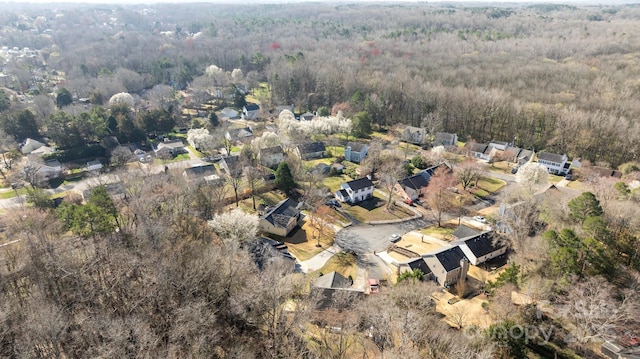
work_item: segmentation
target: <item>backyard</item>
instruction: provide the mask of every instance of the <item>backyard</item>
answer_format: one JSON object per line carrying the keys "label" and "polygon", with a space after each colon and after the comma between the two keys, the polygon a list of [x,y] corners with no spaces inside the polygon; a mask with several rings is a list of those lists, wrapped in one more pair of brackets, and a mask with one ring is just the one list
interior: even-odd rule
{"label": "backyard", "polygon": [[388,220],[395,220],[408,218],[416,214],[402,206],[394,205],[387,208],[387,198],[383,198],[378,192],[374,192],[374,197],[370,199],[360,202],[354,205],[347,204],[343,204],[342,209],[353,218],[360,222],[364,222]]}

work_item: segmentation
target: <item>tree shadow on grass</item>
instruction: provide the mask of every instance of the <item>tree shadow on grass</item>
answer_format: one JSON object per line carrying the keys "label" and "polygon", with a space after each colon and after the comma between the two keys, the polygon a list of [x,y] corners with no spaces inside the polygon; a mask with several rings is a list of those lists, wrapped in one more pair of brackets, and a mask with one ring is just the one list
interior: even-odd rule
{"label": "tree shadow on grass", "polygon": [[288,236],[284,237],[279,236],[271,234],[270,237],[279,241],[291,244],[298,244],[305,243],[309,241],[307,237],[307,231],[298,226],[296,226],[289,234]]}
{"label": "tree shadow on grass", "polygon": [[367,210],[367,211],[371,211],[377,208],[379,208],[385,205],[384,201],[376,197],[375,197],[359,202],[351,206],[357,207],[355,206],[360,207]]}

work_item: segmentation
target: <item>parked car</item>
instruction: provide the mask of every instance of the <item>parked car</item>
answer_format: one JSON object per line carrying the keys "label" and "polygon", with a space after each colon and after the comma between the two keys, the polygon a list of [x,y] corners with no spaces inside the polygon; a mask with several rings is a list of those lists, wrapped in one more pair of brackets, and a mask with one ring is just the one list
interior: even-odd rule
{"label": "parked car", "polygon": [[567,174],[565,177],[566,180],[570,181],[572,180],[572,176],[571,174]]}
{"label": "parked car", "polygon": [[486,218],[482,216],[474,216],[473,219],[478,222],[486,224],[487,222]]}
{"label": "parked car", "polygon": [[398,234],[392,234],[390,237],[390,242],[394,243],[398,242],[401,238],[402,237]]}
{"label": "parked car", "polygon": [[516,174],[518,172],[519,168],[519,166],[514,167],[511,171],[511,174]]}
{"label": "parked car", "polygon": [[368,280],[369,284],[369,290],[370,294],[377,293],[379,292],[379,283],[377,279],[374,279],[372,278]]}
{"label": "parked car", "polygon": [[326,205],[333,208],[337,208],[341,207],[340,203],[336,200],[334,199],[332,199],[325,202],[325,206]]}
{"label": "parked car", "polygon": [[451,298],[446,302],[451,305],[456,303],[460,301],[460,298],[458,297],[455,297]]}

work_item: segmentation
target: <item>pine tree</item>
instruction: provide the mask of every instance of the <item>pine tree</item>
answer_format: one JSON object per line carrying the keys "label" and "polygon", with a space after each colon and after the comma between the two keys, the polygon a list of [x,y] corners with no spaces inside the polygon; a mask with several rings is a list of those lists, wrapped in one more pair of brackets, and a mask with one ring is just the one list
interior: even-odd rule
{"label": "pine tree", "polygon": [[296,185],[295,181],[288,165],[286,162],[281,162],[278,166],[275,175],[275,181],[274,181],[276,188],[286,193],[290,192]]}

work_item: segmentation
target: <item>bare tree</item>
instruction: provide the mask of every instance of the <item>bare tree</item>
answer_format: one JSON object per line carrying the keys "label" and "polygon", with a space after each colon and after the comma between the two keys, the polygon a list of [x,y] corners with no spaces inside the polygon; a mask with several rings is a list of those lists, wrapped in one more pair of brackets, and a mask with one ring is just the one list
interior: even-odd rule
{"label": "bare tree", "polygon": [[406,175],[403,164],[401,158],[390,156],[385,158],[380,170],[381,172],[381,178],[380,182],[388,194],[387,203],[387,209],[391,208],[393,201],[393,196],[395,192],[395,187],[398,183],[398,181]]}
{"label": "bare tree", "polygon": [[442,226],[442,222],[443,216],[446,212],[451,211],[454,207],[452,192],[452,188],[456,185],[456,180],[448,168],[439,167],[429,181],[429,185],[427,191],[426,200],[437,222],[438,226]]}
{"label": "bare tree", "polygon": [[477,185],[477,183],[482,177],[486,171],[477,161],[472,159],[469,159],[456,166],[454,171],[458,179],[464,190],[465,190],[473,184]]}

